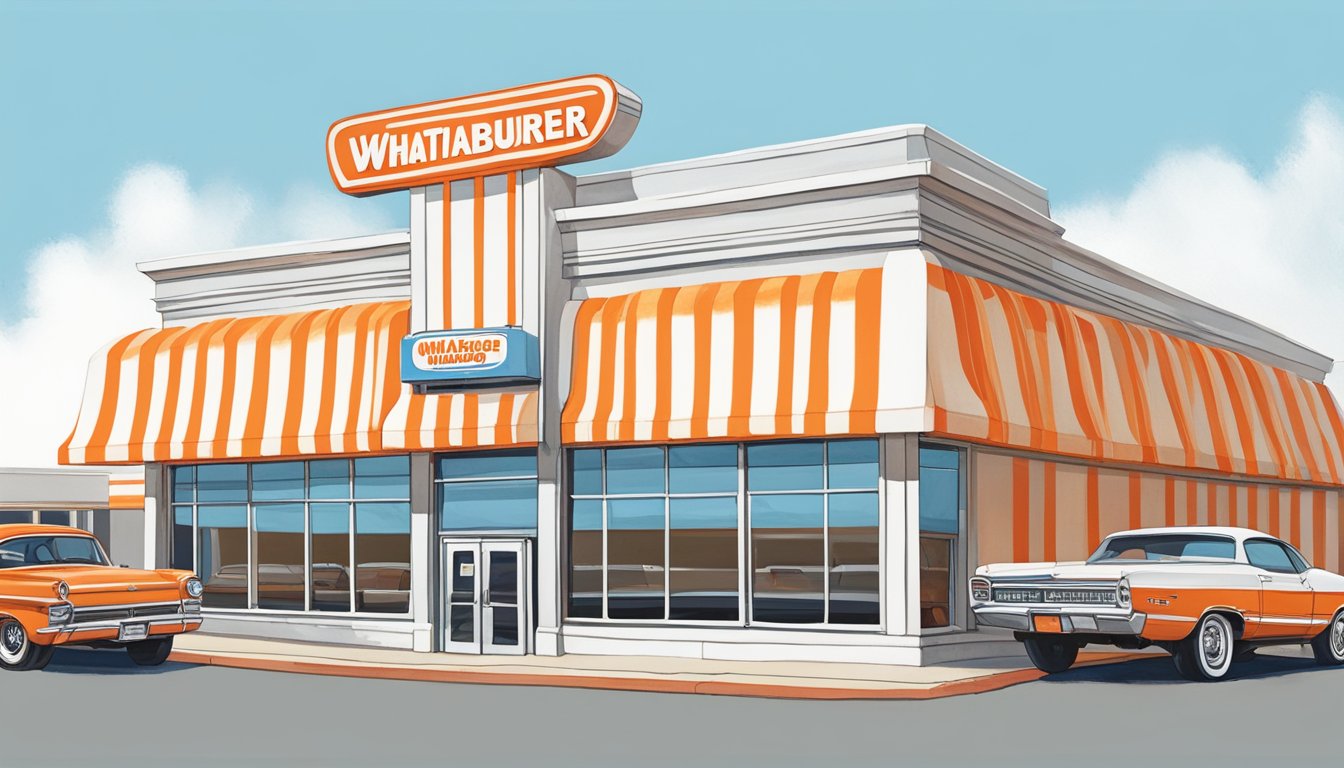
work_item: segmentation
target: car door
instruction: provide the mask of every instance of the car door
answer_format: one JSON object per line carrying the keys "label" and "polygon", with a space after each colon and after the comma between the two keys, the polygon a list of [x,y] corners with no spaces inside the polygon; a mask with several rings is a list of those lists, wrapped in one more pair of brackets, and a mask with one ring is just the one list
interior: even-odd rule
{"label": "car door", "polygon": [[1306,567],[1293,557],[1289,548],[1280,541],[1267,538],[1257,538],[1244,541],[1247,560],[1255,567],[1260,583],[1261,625],[1255,634],[1256,638],[1303,637],[1313,633],[1313,593],[1303,574]]}

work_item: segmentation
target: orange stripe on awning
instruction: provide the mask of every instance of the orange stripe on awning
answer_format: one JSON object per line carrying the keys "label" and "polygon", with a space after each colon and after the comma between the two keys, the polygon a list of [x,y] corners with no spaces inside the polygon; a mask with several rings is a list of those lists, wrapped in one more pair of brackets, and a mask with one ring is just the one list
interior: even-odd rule
{"label": "orange stripe on awning", "polygon": [[893,406],[879,385],[879,353],[888,338],[889,329],[881,328],[882,267],[786,278],[772,277],[691,286],[650,289],[622,296],[585,299],[574,313],[574,350],[568,397],[561,416],[563,441],[572,444],[866,434],[882,431],[881,416]]}
{"label": "orange stripe on awning", "polygon": [[[219,319],[193,327],[140,331],[111,344],[91,359],[84,398],[74,430],[58,452],[61,464],[124,464],[429,450],[536,442],[536,393],[512,397],[504,408],[499,394],[414,395],[399,379],[399,343],[408,330],[409,301],[355,305],[286,315]],[[446,417],[441,429],[434,420],[440,412]]]}
{"label": "orange stripe on awning", "polygon": [[[1235,353],[1051,301],[1031,297],[928,264],[930,395],[938,434],[1008,447],[1038,450],[1041,434],[1049,435],[1060,453],[1096,460],[1139,463],[1337,485],[1344,479],[1344,428],[1336,402],[1322,385]],[[1062,350],[1062,367],[1043,366],[1039,377],[1021,362],[1051,347]],[[1027,404],[1023,410],[1004,409],[1002,404],[1020,399]],[[1015,347],[1009,351],[993,349],[996,338]],[[1022,328],[1031,328],[1034,340],[1023,335]],[[1099,345],[1104,339],[1110,346],[1104,355]]]}

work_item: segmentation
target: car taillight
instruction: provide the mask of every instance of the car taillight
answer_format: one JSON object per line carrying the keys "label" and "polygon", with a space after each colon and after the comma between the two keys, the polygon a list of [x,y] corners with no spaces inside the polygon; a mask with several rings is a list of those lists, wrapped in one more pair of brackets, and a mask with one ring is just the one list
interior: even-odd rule
{"label": "car taillight", "polygon": [[973,600],[983,602],[987,602],[991,600],[991,585],[989,580],[982,578],[975,578],[970,581],[971,595]]}

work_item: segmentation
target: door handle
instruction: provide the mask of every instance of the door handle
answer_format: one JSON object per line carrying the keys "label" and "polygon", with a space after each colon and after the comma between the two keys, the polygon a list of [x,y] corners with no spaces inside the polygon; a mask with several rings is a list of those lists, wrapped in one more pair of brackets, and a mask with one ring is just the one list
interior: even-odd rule
{"label": "door handle", "polygon": [[1274,577],[1266,575],[1260,574],[1258,576],[1259,580],[1263,583],[1268,582],[1272,582]]}
{"label": "door handle", "polygon": [[490,606],[490,591],[488,587],[483,593],[482,602],[484,606]]}

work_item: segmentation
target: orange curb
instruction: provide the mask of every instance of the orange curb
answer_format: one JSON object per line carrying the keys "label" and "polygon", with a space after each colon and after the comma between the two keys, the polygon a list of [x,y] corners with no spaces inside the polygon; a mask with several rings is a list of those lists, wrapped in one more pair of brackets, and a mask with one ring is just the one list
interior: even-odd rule
{"label": "orange curb", "polygon": [[[244,669],[359,678],[428,682],[532,686],[648,692],[720,695],[780,699],[843,700],[926,700],[993,691],[1040,679],[1045,673],[1035,669],[1014,670],[966,680],[944,683],[921,689],[865,689],[663,679],[486,672],[405,668],[257,658],[244,656],[224,656],[177,650],[168,657],[171,661]],[[1128,660],[1141,655],[1118,653],[1096,653],[1079,660],[1082,666]]]}

